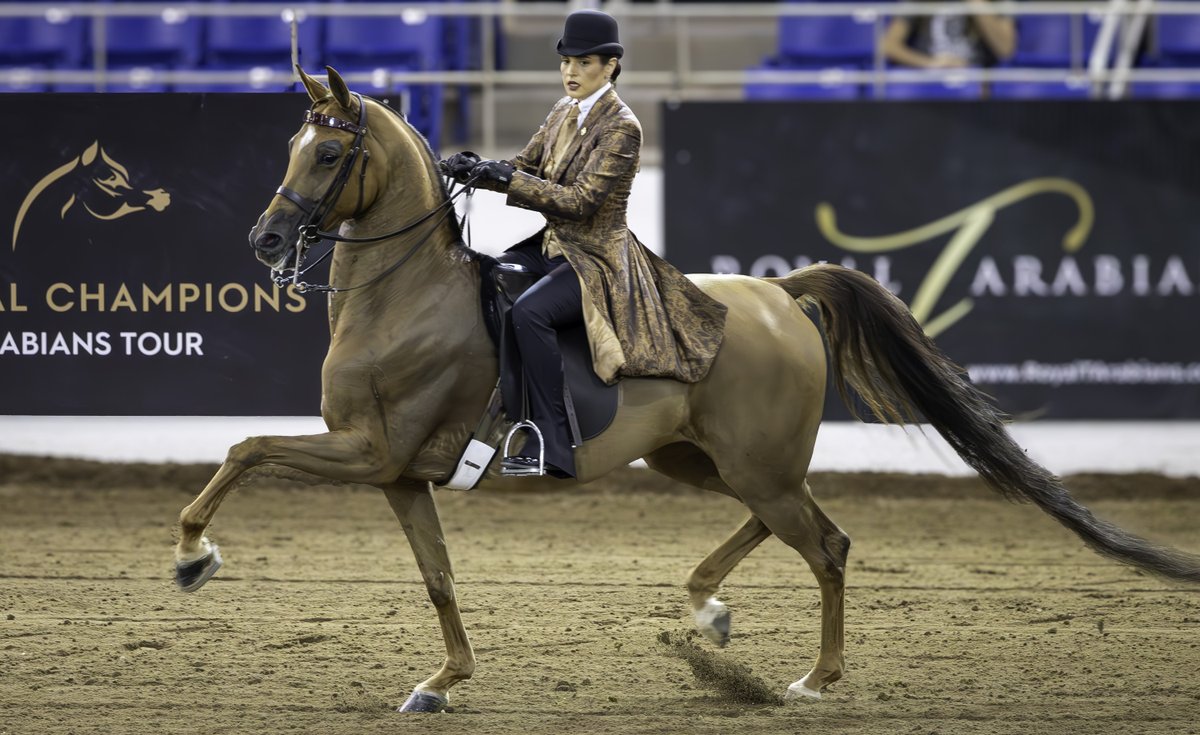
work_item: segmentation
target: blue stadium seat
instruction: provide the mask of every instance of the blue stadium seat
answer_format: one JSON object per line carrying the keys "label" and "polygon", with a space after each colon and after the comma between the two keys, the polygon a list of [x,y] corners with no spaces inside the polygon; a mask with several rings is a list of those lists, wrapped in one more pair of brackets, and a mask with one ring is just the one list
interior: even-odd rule
{"label": "blue stadium seat", "polygon": [[428,16],[418,10],[401,17],[374,17],[370,18],[332,17],[327,21],[326,62],[340,70],[344,66],[348,68],[401,68],[413,70],[430,70],[442,68],[442,53],[445,42],[442,16]]}
{"label": "blue stadium seat", "polygon": [[80,18],[73,19],[60,15],[54,16],[55,22],[41,18],[0,18],[0,63],[21,66],[39,65],[68,66],[79,64],[83,59],[86,37],[90,28],[90,20]]}
{"label": "blue stadium seat", "polygon": [[781,60],[787,62],[820,60],[832,63],[840,61],[862,63],[873,61],[875,44],[874,22],[864,22],[848,17],[786,17],[781,19],[779,31],[779,52]]}
{"label": "blue stadium seat", "polygon": [[[1073,57],[1082,66],[1086,67],[1099,30],[1100,22],[1086,17],[1063,15],[1019,16],[1016,21],[1016,47],[1013,57],[1007,61],[1006,66],[1064,67],[1072,65]],[[1075,26],[1079,28],[1079,49],[1073,49],[1073,35]]]}
{"label": "blue stadium seat", "polygon": [[1085,80],[1080,82],[1042,82],[1038,81],[1028,82],[1001,81],[993,82],[991,86],[991,97],[995,99],[1090,99],[1090,84]]}
{"label": "blue stadium seat", "polygon": [[[388,71],[440,70],[445,68],[446,31],[443,17],[429,15],[416,10],[399,17],[369,18],[331,17],[326,25],[325,61],[342,73],[378,72],[381,77]],[[355,88],[376,97],[402,95],[408,103],[404,108],[411,122],[428,137],[435,150],[439,147],[444,90],[442,85],[393,85],[390,89],[351,84]]]}
{"label": "blue stadium seat", "polygon": [[201,41],[203,25],[200,18],[190,17],[180,11],[174,11],[158,17],[115,17],[107,20],[106,45],[109,65],[114,66],[152,66],[164,65],[171,68],[191,68],[197,65],[201,56]]}
{"label": "blue stadium seat", "polygon": [[1156,18],[1157,42],[1159,54],[1163,59],[1200,59],[1200,16],[1188,15],[1173,15]]}
{"label": "blue stadium seat", "polygon": [[982,97],[982,84],[978,82],[966,82],[962,83],[946,82],[915,82],[911,83],[891,82],[884,88],[883,98],[890,100],[976,100]]}
{"label": "blue stadium seat", "polygon": [[[278,17],[214,17],[209,19],[205,47],[205,64],[213,68],[246,68],[265,66],[273,68],[291,68],[291,19]],[[298,16],[297,31],[297,43],[301,64],[308,69],[321,69],[323,18],[307,17],[302,13]],[[221,0],[220,5],[254,0]]]}
{"label": "blue stadium seat", "polygon": [[[811,66],[806,67],[774,64],[765,64],[749,71],[750,80],[746,85],[744,91],[746,100],[854,100],[862,97],[862,85],[845,81],[839,78],[840,72],[863,69],[857,66],[839,66],[833,67]],[[754,71],[766,71],[795,70],[818,70],[824,72],[822,80],[814,84],[805,84],[785,83],[765,80],[759,81],[754,80]]]}

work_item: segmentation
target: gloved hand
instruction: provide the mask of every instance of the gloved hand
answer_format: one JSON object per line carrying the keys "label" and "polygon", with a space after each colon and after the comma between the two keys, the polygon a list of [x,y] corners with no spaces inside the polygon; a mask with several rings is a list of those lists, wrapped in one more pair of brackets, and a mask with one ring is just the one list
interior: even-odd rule
{"label": "gloved hand", "polygon": [[469,151],[464,151],[452,155],[448,158],[439,162],[439,167],[444,175],[451,177],[459,183],[465,183],[472,169],[480,162],[480,158],[476,153]]}
{"label": "gloved hand", "polygon": [[475,185],[479,188],[500,192],[506,192],[511,182],[515,167],[511,162],[502,160],[485,160],[480,162],[470,171],[470,177],[476,180]]}

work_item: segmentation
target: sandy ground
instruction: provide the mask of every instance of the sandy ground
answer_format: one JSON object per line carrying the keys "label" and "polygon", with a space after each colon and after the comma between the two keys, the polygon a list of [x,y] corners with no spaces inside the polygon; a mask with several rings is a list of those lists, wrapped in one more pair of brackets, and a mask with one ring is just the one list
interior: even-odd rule
{"label": "sandy ground", "polygon": [[[221,508],[210,535],[222,545],[227,565],[201,592],[184,596],[171,585],[172,525],[213,468],[204,466],[118,465],[0,456],[0,733],[518,733],[532,735],[567,733],[1200,733],[1200,590],[1153,579],[1100,559],[1036,509],[997,501],[973,479],[859,474],[813,476],[822,507],[853,537],[847,599],[847,678],[831,687],[822,701],[782,706],[744,704],[700,685],[687,665],[658,641],[664,631],[676,637],[691,627],[682,583],[687,570],[743,520],[739,505],[632,469],[585,488],[559,493],[438,494],[463,612],[479,659],[476,677],[453,690],[451,713],[406,717],[390,711],[441,663],[442,640],[406,541],[380,493],[263,476],[245,484]],[[734,640],[716,655],[743,664],[779,692],[806,672],[816,652],[819,616],[815,583],[797,555],[772,538],[735,570],[722,591],[734,612]],[[1098,513],[1157,540],[1200,551],[1200,480],[1141,475],[1071,477],[1078,494]]]}

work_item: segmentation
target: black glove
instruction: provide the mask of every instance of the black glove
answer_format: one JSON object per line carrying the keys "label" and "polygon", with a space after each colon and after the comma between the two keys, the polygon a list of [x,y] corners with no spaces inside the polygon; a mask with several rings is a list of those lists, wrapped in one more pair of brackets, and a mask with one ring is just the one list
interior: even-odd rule
{"label": "black glove", "polygon": [[480,162],[470,171],[470,177],[475,179],[475,185],[479,188],[501,192],[507,191],[516,167],[511,162],[502,160],[485,160]]}
{"label": "black glove", "polygon": [[469,151],[464,151],[452,155],[448,158],[439,162],[439,167],[444,175],[451,177],[459,183],[465,183],[472,169],[480,162],[480,158],[476,153]]}

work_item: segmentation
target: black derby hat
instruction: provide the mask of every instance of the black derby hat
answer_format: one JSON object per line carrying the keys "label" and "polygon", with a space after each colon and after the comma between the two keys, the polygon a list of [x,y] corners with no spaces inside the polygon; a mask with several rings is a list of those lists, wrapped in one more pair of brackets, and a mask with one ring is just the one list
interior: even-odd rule
{"label": "black derby hat", "polygon": [[618,41],[618,28],[616,20],[611,16],[603,12],[594,10],[581,10],[571,13],[566,19],[563,34],[556,47],[558,54],[565,56],[584,56],[592,54],[621,57],[624,51],[623,47]]}

